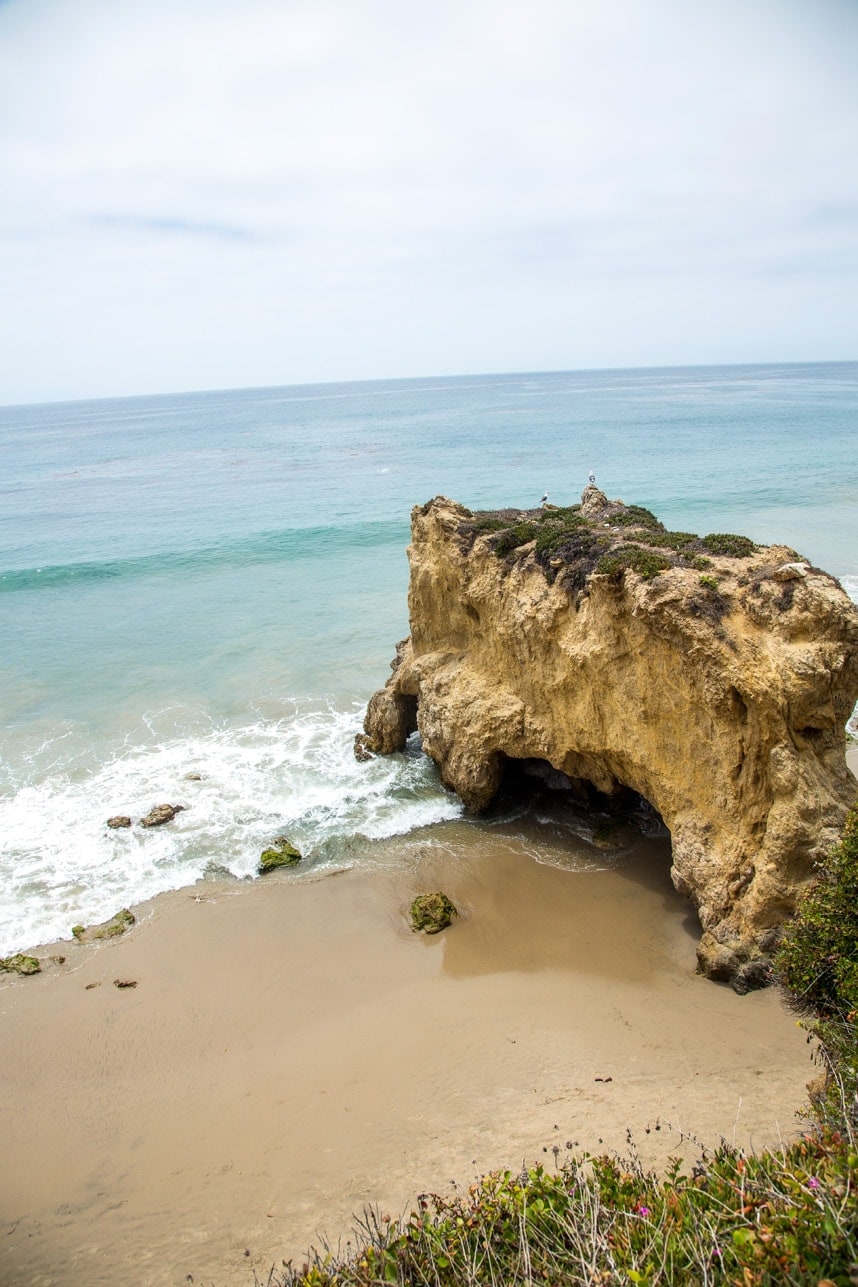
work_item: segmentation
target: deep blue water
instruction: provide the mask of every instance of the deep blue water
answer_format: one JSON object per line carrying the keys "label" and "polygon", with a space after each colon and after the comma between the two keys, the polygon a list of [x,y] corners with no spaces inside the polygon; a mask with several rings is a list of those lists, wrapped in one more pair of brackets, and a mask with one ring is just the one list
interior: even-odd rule
{"label": "deep blue water", "polygon": [[[395,834],[457,814],[457,807],[417,754],[358,768],[350,748],[365,698],[385,679],[394,643],[407,632],[407,524],[411,506],[441,492],[474,507],[535,506],[545,489],[556,504],[577,500],[591,467],[607,494],[649,506],[673,529],[743,532],[762,542],[782,541],[858,588],[858,363],[504,375],[247,390],[0,408],[0,727],[0,951],[27,945],[152,893],[193,881],[211,856],[246,874],[270,834],[287,829],[321,862],[340,858],[356,838]],[[176,797],[192,805],[167,832],[105,834],[104,817]],[[189,770],[203,773],[202,782],[185,783]]]}

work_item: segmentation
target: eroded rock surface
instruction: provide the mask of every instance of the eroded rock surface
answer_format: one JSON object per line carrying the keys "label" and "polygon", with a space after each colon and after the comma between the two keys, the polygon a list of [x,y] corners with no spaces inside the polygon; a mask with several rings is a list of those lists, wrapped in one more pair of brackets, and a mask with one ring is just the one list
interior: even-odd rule
{"label": "eroded rock surface", "polygon": [[147,828],[157,827],[172,821],[179,812],[185,810],[186,806],[179,804],[162,803],[153,807],[146,816],[140,819],[140,826]]}
{"label": "eroded rock surface", "polygon": [[496,794],[507,759],[542,759],[572,780],[583,780],[610,795],[627,786],[657,808],[672,834],[674,885],[694,902],[704,932],[698,953],[700,969],[743,990],[763,983],[780,926],[813,876],[814,864],[834,842],[857,787],[845,764],[844,727],[858,694],[858,612],[838,583],[785,547],[757,547],[742,537],[667,532],[653,515],[588,488],[579,507],[476,515],[442,496],[413,511],[409,603],[411,637],[398,646],[390,680],[370,701],[359,749],[362,754],[399,750],[416,727],[444,782],[478,811]]}

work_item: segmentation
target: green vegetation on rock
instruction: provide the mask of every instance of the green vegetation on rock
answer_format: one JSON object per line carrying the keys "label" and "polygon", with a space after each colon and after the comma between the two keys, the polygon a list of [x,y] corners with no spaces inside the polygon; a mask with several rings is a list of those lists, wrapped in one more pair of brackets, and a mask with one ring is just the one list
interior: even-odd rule
{"label": "green vegetation on rock", "polygon": [[6,958],[0,958],[0,972],[14,973],[23,976],[33,975],[41,972],[41,966],[38,958],[26,954],[18,953]]}
{"label": "green vegetation on rock", "polygon": [[499,557],[503,557],[514,549],[528,543],[537,536],[538,529],[534,523],[528,522],[522,522],[507,528],[498,539],[494,547],[495,554]]}
{"label": "green vegetation on rock", "polygon": [[670,531],[649,509],[638,505],[624,505],[622,501],[608,501],[600,514],[583,515],[581,504],[565,507],[546,506],[536,511],[501,510],[470,515],[462,525],[462,538],[472,541],[480,534],[490,537],[490,547],[500,560],[533,545],[532,554],[550,585],[560,579],[568,594],[584,591],[593,572],[605,575],[619,586],[625,571],[631,569],[647,581],[672,567],[706,570],[713,564],[707,554],[746,559],[758,549],[748,537],[724,533],[700,537],[689,531]]}
{"label": "green vegetation on rock", "polygon": [[263,875],[280,868],[288,868],[296,866],[302,860],[302,853],[285,837],[277,837],[272,844],[261,853],[258,868],[258,874]]}
{"label": "green vegetation on rock", "polygon": [[636,505],[632,505],[624,507],[610,517],[608,521],[611,526],[635,526],[644,527],[654,530],[664,530],[663,524],[651,511],[644,507]]}
{"label": "green vegetation on rock", "polygon": [[646,580],[651,579],[672,566],[671,560],[650,550],[646,550],[634,545],[625,545],[602,556],[596,565],[596,572],[618,582],[626,570],[632,570]]}
{"label": "green vegetation on rock", "polygon": [[121,910],[108,920],[98,925],[87,927],[78,924],[73,926],[71,932],[74,938],[80,942],[87,942],[112,938],[120,936],[136,923],[135,915],[126,908]]}
{"label": "green vegetation on rock", "polygon": [[559,521],[543,524],[536,537],[536,552],[552,552],[571,540],[575,539],[579,541],[587,527],[586,521],[578,515]]}
{"label": "green vegetation on rock", "polygon": [[655,530],[648,530],[637,534],[635,538],[647,545],[674,550],[681,553],[698,542],[700,538],[696,534],[681,531]]}
{"label": "green vegetation on rock", "polygon": [[757,548],[754,542],[744,536],[726,533],[707,534],[702,539],[702,544],[711,554],[739,558],[747,558],[754,554]]}
{"label": "green vegetation on rock", "polygon": [[473,527],[476,532],[481,534],[497,532],[503,529],[509,525],[505,521],[494,514],[490,513],[476,516],[473,522]]}
{"label": "green vegetation on rock", "polygon": [[416,897],[410,907],[411,924],[414,931],[435,934],[448,927],[458,912],[451,900],[441,891]]}

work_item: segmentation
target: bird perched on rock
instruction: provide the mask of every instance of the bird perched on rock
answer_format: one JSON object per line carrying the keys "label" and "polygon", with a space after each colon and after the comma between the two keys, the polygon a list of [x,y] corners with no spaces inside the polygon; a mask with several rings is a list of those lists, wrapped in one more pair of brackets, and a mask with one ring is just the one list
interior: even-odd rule
{"label": "bird perched on rock", "polygon": [[540,503],[541,506],[545,506],[548,501],[548,494],[546,491],[541,498]]}

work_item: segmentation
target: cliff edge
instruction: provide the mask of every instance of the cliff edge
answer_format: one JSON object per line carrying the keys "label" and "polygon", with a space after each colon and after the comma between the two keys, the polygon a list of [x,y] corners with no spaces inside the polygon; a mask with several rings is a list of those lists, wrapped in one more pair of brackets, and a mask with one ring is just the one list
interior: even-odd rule
{"label": "cliff edge", "polygon": [[769,955],[822,855],[833,845],[858,787],[845,762],[844,727],[858,695],[858,612],[836,580],[781,546],[759,547],[741,536],[668,532],[650,511],[611,500],[590,486],[577,507],[476,514],[441,496],[413,510],[409,600],[411,637],[399,644],[391,678],[371,700],[355,750],[359,756],[401,749],[415,728],[445,782],[474,810],[485,808],[498,789],[507,760],[538,759],[610,796],[629,787],[656,808],[672,834],[672,882],[695,904],[703,932],[697,955],[701,971],[744,990],[767,982]]}

